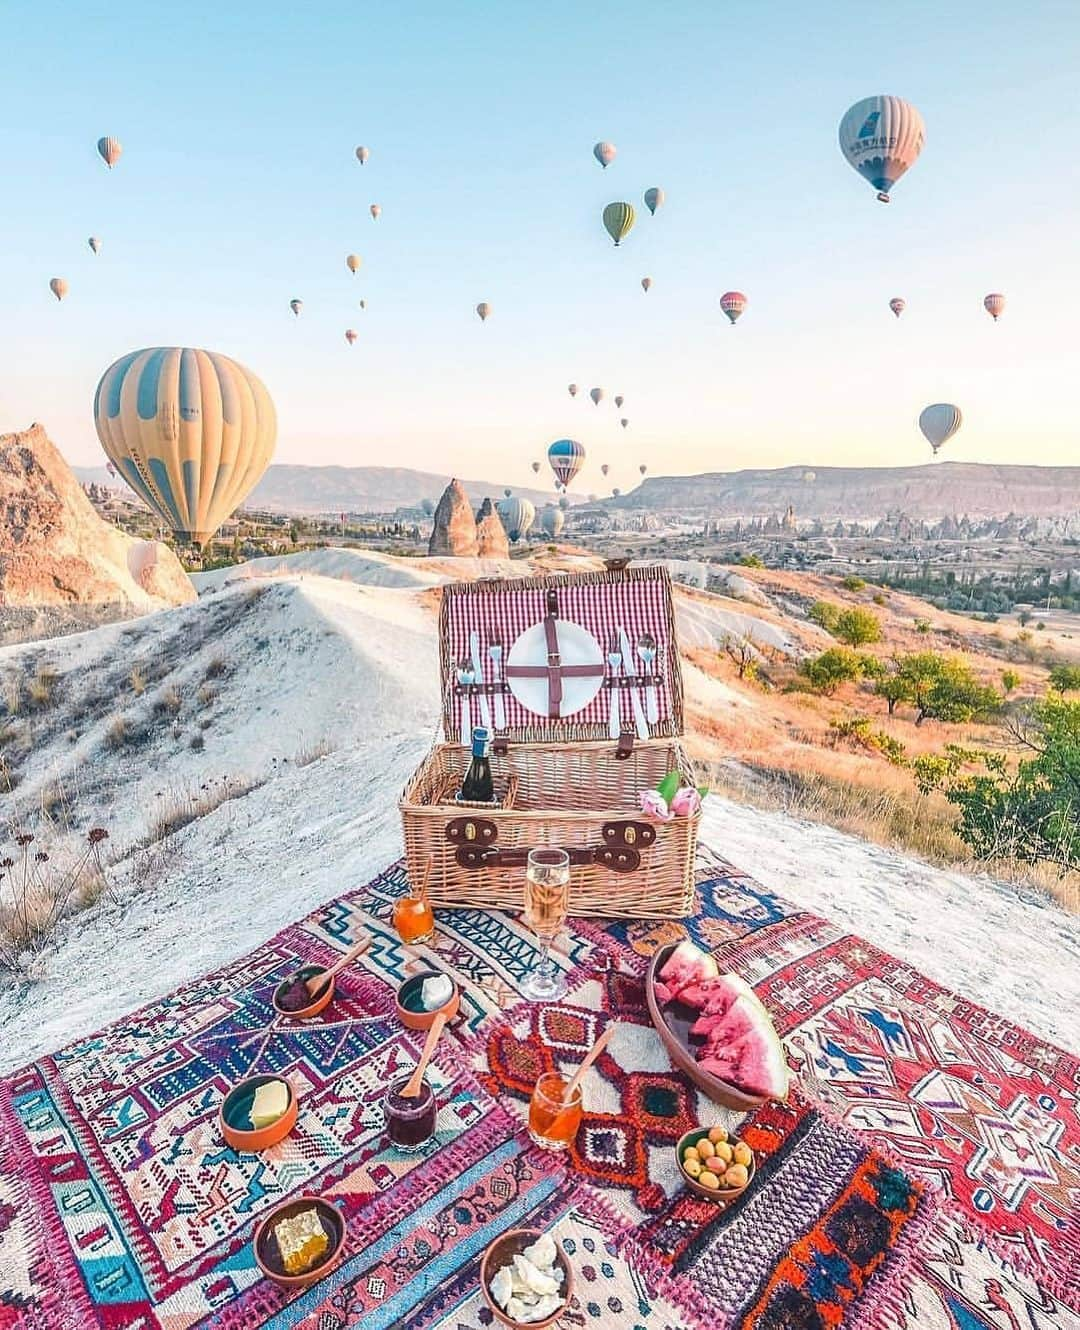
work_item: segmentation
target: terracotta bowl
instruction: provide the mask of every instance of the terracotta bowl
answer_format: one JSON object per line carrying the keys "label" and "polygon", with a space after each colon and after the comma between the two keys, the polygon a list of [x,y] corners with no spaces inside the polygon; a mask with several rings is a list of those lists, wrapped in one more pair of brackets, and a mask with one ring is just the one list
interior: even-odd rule
{"label": "terracotta bowl", "polygon": [[427,1031],[438,1014],[444,1013],[448,1022],[457,1014],[460,1004],[460,991],[455,982],[452,996],[442,1007],[427,1011],[419,1010],[420,993],[424,980],[434,977],[442,977],[442,972],[432,969],[425,969],[412,975],[401,984],[396,995],[396,1012],[403,1025],[410,1029]]}
{"label": "terracotta bowl", "polygon": [[751,1162],[748,1168],[748,1178],[746,1183],[737,1187],[722,1187],[718,1189],[712,1189],[701,1184],[687,1172],[683,1166],[683,1153],[687,1146],[694,1145],[709,1135],[709,1128],[697,1128],[685,1134],[679,1141],[676,1147],[676,1155],[680,1176],[685,1185],[695,1194],[722,1207],[732,1202],[746,1191],[754,1177],[756,1170],[756,1161],[751,1152]]}
{"label": "terracotta bowl", "polygon": [[[307,1006],[297,1010],[290,1010],[280,1005],[279,996],[291,980],[284,981],[275,988],[272,1001],[275,1011],[281,1015],[293,1019],[306,1019],[320,1014],[330,1003],[334,995],[336,979],[331,977],[324,992]],[[295,972],[297,976],[305,980],[316,977],[329,967],[314,965],[304,965]]]}
{"label": "terracotta bowl", "polygon": [[[253,1239],[253,1250],[259,1268],[266,1277],[283,1288],[300,1289],[322,1278],[332,1270],[340,1258],[345,1238],[345,1220],[335,1206],[315,1195],[303,1194],[275,1207],[257,1225]],[[307,1209],[315,1209],[330,1240],[327,1250],[311,1270],[297,1275],[286,1274],[281,1264],[273,1229],[277,1222]]]}
{"label": "terracotta bowl", "polygon": [[653,957],[646,980],[646,999],[651,1018],[664,1043],[672,1062],[708,1097],[722,1106],[741,1111],[751,1111],[766,1102],[765,1098],[748,1094],[731,1084],[703,1070],[696,1058],[696,1047],[689,1033],[690,1027],[700,1015],[696,1010],[676,1001],[661,1007],[654,990],[659,971],[678,944],[670,944],[657,950]]}
{"label": "terracotta bowl", "polygon": [[[295,1126],[298,1115],[298,1099],[295,1091],[285,1077],[266,1074],[249,1077],[238,1083],[226,1096],[219,1109],[219,1122],[224,1140],[237,1151],[254,1152],[268,1148],[284,1139]],[[240,1124],[251,1121],[248,1115],[255,1092],[258,1086],[273,1080],[283,1081],[289,1088],[289,1101],[285,1112],[278,1122],[257,1130]]]}
{"label": "terracotta bowl", "polygon": [[480,1288],[485,1301],[497,1321],[504,1325],[517,1328],[525,1325],[540,1329],[555,1325],[568,1309],[574,1290],[573,1273],[568,1260],[560,1244],[556,1241],[556,1261],[565,1274],[561,1292],[565,1303],[551,1316],[541,1320],[527,1323],[514,1321],[499,1306],[490,1292],[490,1282],[499,1269],[511,1263],[513,1255],[520,1254],[541,1236],[541,1229],[513,1229],[505,1232],[494,1239],[487,1248],[482,1259],[480,1270]]}

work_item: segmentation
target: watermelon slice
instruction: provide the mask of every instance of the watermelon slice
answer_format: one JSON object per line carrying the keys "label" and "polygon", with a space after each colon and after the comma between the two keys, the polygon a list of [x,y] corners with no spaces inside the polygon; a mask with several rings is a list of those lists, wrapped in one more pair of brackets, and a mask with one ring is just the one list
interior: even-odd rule
{"label": "watermelon slice", "polygon": [[760,1023],[731,1042],[719,1042],[709,1056],[698,1059],[702,1069],[750,1094],[764,1098],[785,1099],[788,1089],[788,1069],[782,1046],[770,1023]]}
{"label": "watermelon slice", "polygon": [[704,1016],[712,1016],[723,1015],[732,1008],[739,999],[744,997],[748,1000],[757,1003],[758,999],[750,986],[736,974],[722,974],[713,979],[704,980],[693,986],[700,1001],[694,1002]]}
{"label": "watermelon slice", "polygon": [[760,1006],[740,995],[723,1011],[704,1011],[691,1028],[691,1034],[703,1037],[706,1043],[702,1056],[708,1056],[712,1049],[726,1042],[731,1042],[756,1028],[760,1020]]}
{"label": "watermelon slice", "polygon": [[696,1000],[700,995],[699,985],[704,981],[717,978],[719,973],[717,962],[711,954],[702,951],[691,942],[687,940],[679,944],[660,970],[661,985],[656,985],[657,995],[661,986],[668,992],[668,1001],[677,999],[690,1005],[700,1005]]}

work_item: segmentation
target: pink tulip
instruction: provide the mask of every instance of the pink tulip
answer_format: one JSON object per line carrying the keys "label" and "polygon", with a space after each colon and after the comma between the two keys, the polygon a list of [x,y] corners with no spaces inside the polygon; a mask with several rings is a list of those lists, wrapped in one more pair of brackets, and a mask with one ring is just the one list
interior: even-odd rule
{"label": "pink tulip", "polygon": [[701,810],[701,796],[695,788],[687,786],[679,789],[674,796],[670,804],[671,811],[675,816],[691,817]]}
{"label": "pink tulip", "polygon": [[672,820],[674,815],[669,809],[667,802],[657,790],[645,790],[639,795],[641,808],[646,817],[653,821],[660,822],[668,822]]}

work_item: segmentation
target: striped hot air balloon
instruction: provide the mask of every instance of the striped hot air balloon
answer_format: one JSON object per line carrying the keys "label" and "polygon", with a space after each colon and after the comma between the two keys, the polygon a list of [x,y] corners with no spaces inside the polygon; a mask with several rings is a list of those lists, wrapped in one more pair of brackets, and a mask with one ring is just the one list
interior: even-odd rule
{"label": "striped hot air balloon", "polygon": [[733,326],[747,308],[748,301],[746,296],[738,291],[727,291],[720,297],[720,305],[722,310]]}
{"label": "striped hot air balloon", "polygon": [[515,544],[529,531],[535,521],[535,507],[530,501],[519,496],[509,495],[496,504],[496,510],[506,530],[509,540]]}
{"label": "striped hot air balloon", "polygon": [[606,141],[599,141],[594,146],[593,153],[595,158],[604,169],[614,160],[617,154],[617,150],[614,144]]}
{"label": "striped hot air balloon", "polygon": [[548,460],[557,480],[565,487],[570,483],[580,470],[585,458],[585,449],[581,443],[570,439],[561,439],[552,443],[548,450]]}
{"label": "striped hot air balloon", "polygon": [[983,306],[996,322],[1000,316],[1004,311],[1006,304],[1006,299],[1004,295],[1000,293],[990,293],[984,299]]}
{"label": "striped hot air balloon", "polygon": [[269,462],[276,440],[276,412],[265,386],[252,372],[221,353],[192,348],[158,347],[131,352],[113,363],[100,379],[94,401],[95,426],[106,454],[130,486],[181,540],[203,546],[257,484]]}
{"label": "striped hot air balloon", "polygon": [[602,216],[603,224],[617,248],[633,227],[635,220],[635,210],[630,203],[623,201],[611,202],[604,208]]}
{"label": "striped hot air balloon", "polygon": [[50,279],[49,286],[57,301],[62,301],[67,294],[69,289],[69,284],[63,277],[55,277]]}
{"label": "striped hot air balloon", "polygon": [[895,297],[889,301],[889,308],[894,314],[896,318],[899,318],[906,308],[906,302],[903,298]]}
{"label": "striped hot air balloon", "polygon": [[942,445],[955,435],[962,423],[962,413],[956,405],[945,403],[938,403],[927,406],[921,413],[919,419],[919,427],[929,443],[935,456]]}
{"label": "striped hot air balloon", "polygon": [[878,95],[861,100],[848,109],[839,125],[839,145],[847,161],[876,191],[880,202],[889,202],[890,190],[918,158],[925,140],[925,126],[921,116],[913,105],[896,96]]}
{"label": "striped hot air balloon", "polygon": [[486,321],[492,311],[492,307],[489,302],[484,301],[477,304],[476,308],[476,312],[482,322]]}
{"label": "striped hot air balloon", "polygon": [[119,161],[123,150],[119,141],[115,138],[106,136],[101,138],[97,142],[97,151],[106,164],[110,169]]}

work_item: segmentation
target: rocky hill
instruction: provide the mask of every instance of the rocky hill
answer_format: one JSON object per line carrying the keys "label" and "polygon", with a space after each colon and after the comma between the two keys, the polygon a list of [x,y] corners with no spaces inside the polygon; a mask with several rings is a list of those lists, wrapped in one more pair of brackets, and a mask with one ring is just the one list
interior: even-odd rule
{"label": "rocky hill", "polygon": [[101,520],[72,472],[40,424],[33,425],[29,430],[0,436],[0,622],[8,634],[21,623],[40,620],[47,631],[62,629],[65,610],[78,625],[181,604],[194,600],[196,592],[173,552],[158,542],[136,540]]}
{"label": "rocky hill", "polygon": [[798,519],[871,520],[898,509],[910,517],[934,521],[955,514],[974,516],[1063,516],[1080,511],[1080,467],[1051,467],[944,462],[910,467],[871,467],[863,468],[799,466],[686,476],[648,478],[631,493],[605,502],[610,506],[714,517],[782,514],[791,506]]}

